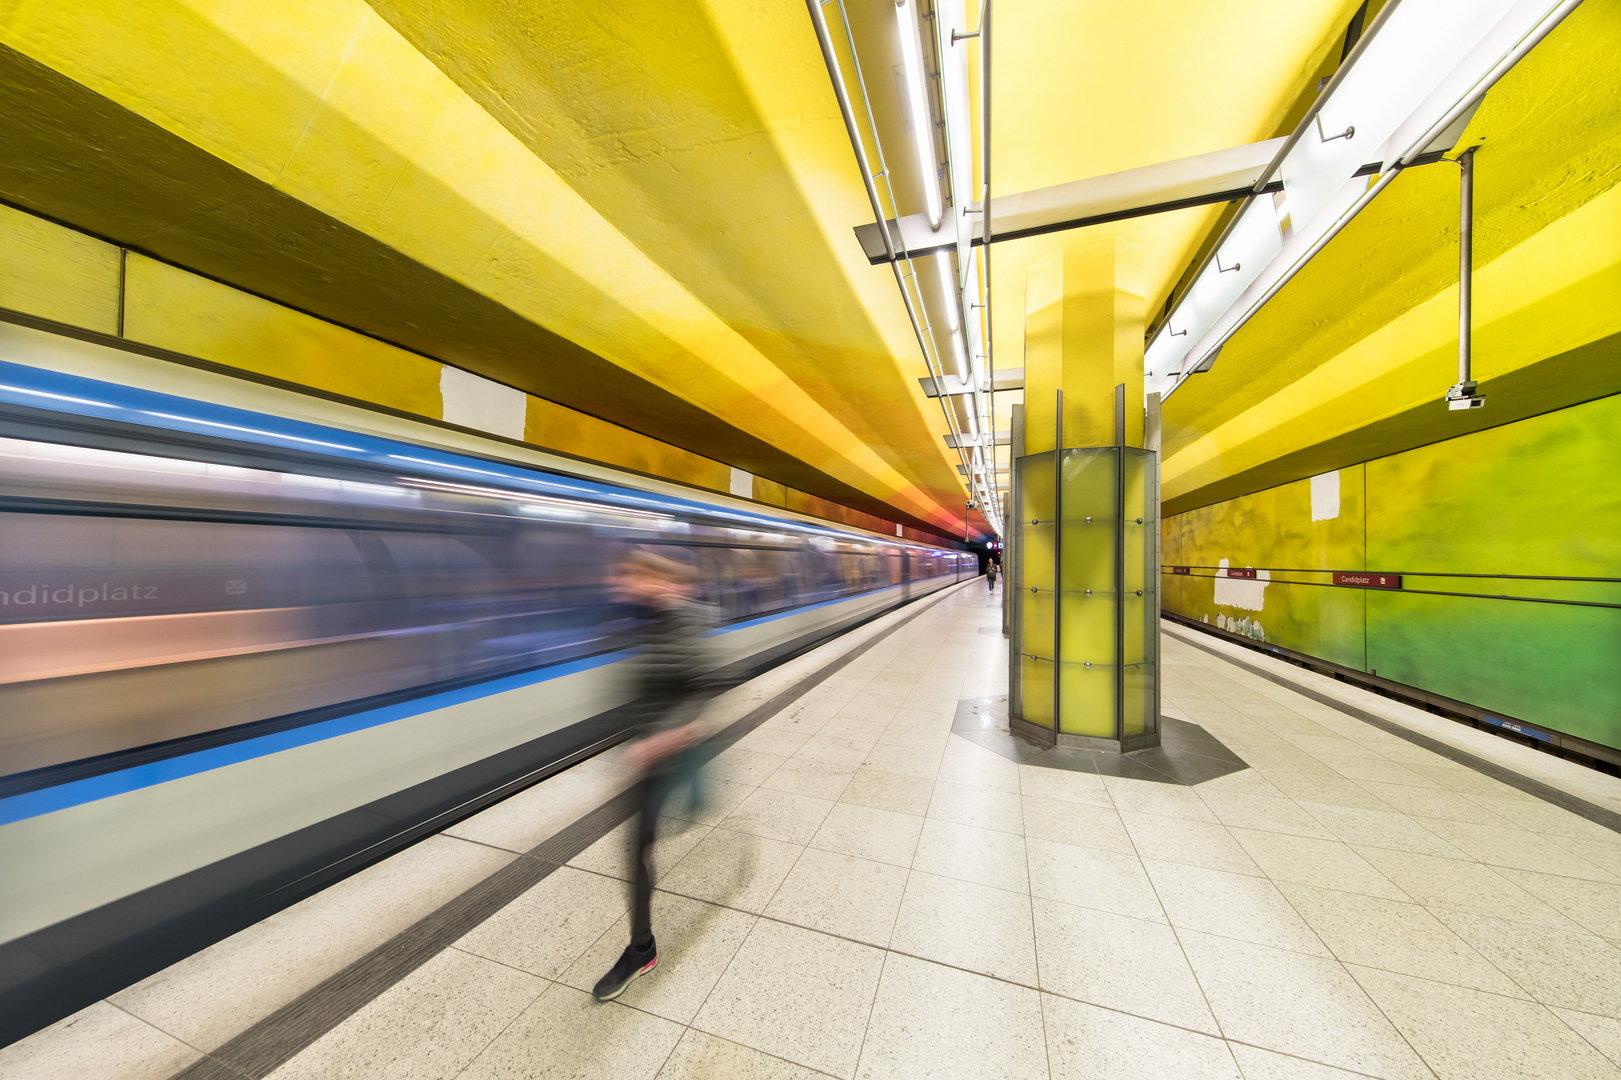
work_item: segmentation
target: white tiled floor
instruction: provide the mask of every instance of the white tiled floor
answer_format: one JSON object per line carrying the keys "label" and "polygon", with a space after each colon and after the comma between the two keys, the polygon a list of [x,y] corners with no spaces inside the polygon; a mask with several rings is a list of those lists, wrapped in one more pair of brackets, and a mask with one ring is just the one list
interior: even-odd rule
{"label": "white tiled floor", "polygon": [[[1166,636],[1165,711],[1206,727],[1253,767],[1189,789],[1016,765],[949,732],[956,700],[1005,693],[1005,645],[982,587],[971,584],[882,642],[723,755],[703,821],[667,820],[654,913],[662,964],[612,1005],[593,1004],[587,990],[626,939],[623,832],[610,835],[287,1063],[275,1076],[482,1077],[1211,1077],[1274,1080],[1342,1077],[1621,1077],[1621,836]],[[105,1002],[77,1020],[142,1063],[107,1075],[165,1076],[217,1040],[203,1015],[134,1018]],[[1378,699],[1382,714],[1610,804],[1621,805],[1621,780],[1569,771],[1532,752]],[[560,826],[545,788],[527,798],[453,830],[465,840],[536,840]],[[36,1038],[0,1054],[0,1072],[18,1076],[86,1075]]]}

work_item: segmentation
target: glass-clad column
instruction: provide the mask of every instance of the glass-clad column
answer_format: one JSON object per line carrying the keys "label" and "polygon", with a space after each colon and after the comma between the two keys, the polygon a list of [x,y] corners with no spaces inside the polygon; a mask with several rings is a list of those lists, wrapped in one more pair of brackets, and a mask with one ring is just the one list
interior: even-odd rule
{"label": "glass-clad column", "polygon": [[[1018,594],[1017,615],[1010,629],[1013,681],[1010,712],[1016,726],[1027,734],[1068,745],[1127,751],[1158,743],[1158,609],[1153,541],[1158,529],[1153,480],[1156,455],[1141,449],[1117,446],[1069,449],[1017,458],[1014,465],[1015,518],[1009,522],[1018,556],[1009,585]],[[1055,458],[1061,461],[1060,483],[1053,484]]]}

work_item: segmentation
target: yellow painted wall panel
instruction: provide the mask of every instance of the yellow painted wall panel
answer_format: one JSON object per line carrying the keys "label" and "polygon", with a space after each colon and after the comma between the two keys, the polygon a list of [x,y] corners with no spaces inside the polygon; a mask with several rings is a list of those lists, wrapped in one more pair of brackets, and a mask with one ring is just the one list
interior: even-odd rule
{"label": "yellow painted wall panel", "polygon": [[753,480],[753,499],[772,506],[782,507],[786,505],[786,485],[757,476]]}
{"label": "yellow painted wall panel", "polygon": [[731,467],[555,403],[531,396],[528,401],[525,441],[577,456],[719,491],[729,490]]}
{"label": "yellow painted wall panel", "polygon": [[302,385],[425,416],[441,417],[440,377],[442,364],[155,260],[131,253],[127,259],[125,337],[136,341]]}
{"label": "yellow painted wall panel", "polygon": [[0,307],[112,335],[117,332],[119,297],[119,248],[15,209],[0,204]]}

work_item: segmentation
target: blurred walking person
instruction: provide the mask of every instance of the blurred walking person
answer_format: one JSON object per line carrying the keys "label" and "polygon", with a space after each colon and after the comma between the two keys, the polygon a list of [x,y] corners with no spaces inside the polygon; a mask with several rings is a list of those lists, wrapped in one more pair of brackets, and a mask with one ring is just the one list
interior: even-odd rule
{"label": "blurred walking person", "polygon": [[632,847],[633,901],[630,942],[615,965],[597,983],[592,994],[599,1003],[616,999],[632,981],[656,967],[658,955],[651,924],[652,867],[650,857],[661,809],[702,738],[698,715],[718,688],[704,633],[710,622],[708,609],[696,601],[691,572],[682,562],[639,549],[620,561],[609,583],[614,598],[639,609],[640,650],[633,666],[637,683],[634,707],[641,733],[628,750],[628,761],[640,776],[637,785],[638,819]]}
{"label": "blurred walking person", "polygon": [[994,554],[988,557],[986,574],[988,591],[994,591],[1000,566],[998,558]]}

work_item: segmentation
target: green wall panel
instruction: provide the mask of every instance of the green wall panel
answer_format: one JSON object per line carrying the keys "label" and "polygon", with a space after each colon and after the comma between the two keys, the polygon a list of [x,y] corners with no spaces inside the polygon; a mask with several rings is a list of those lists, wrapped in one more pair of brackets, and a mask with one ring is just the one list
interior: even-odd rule
{"label": "green wall panel", "polygon": [[[1621,608],[1621,583],[1538,578],[1621,578],[1621,396],[1613,396],[1339,470],[1338,514],[1328,515],[1321,489],[1314,521],[1312,480],[1292,483],[1178,515],[1166,521],[1163,562],[1194,567],[1190,576],[1164,574],[1164,610],[1249,632],[1250,636],[1606,745],[1621,746]],[[1400,592],[1332,587],[1329,570],[1365,570],[1404,575]],[[1210,576],[1224,558],[1232,567],[1257,567],[1271,581],[1221,582]]]}
{"label": "green wall panel", "polygon": [[[1368,463],[1368,549],[1371,569],[1417,574],[1512,574],[1557,577],[1621,577],[1621,397],[1611,397]],[[1369,664],[1378,674],[1607,745],[1621,746],[1621,609],[1425,595],[1414,592],[1462,592],[1621,604],[1621,586],[1597,582],[1553,582],[1490,578],[1408,576],[1401,596],[1369,597]]]}

